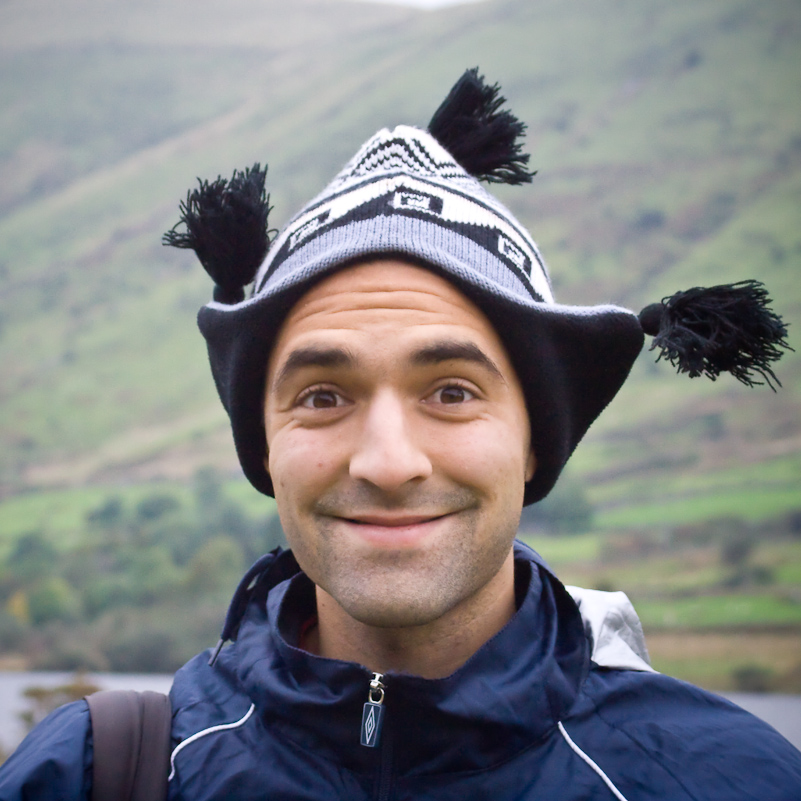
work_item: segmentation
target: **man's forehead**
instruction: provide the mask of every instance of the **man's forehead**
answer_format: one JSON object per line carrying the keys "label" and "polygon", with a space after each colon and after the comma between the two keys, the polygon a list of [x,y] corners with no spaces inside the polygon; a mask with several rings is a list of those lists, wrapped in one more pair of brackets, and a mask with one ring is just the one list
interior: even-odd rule
{"label": "man's forehead", "polygon": [[307,366],[349,367],[357,363],[350,345],[357,349],[373,344],[372,336],[387,328],[391,330],[393,341],[404,340],[403,359],[413,364],[422,365],[456,359],[483,363],[486,368],[499,375],[510,369],[505,348],[495,329],[484,313],[454,285],[434,272],[418,265],[395,259],[375,259],[347,267],[321,280],[294,305],[282,324],[270,357],[268,379],[271,383],[291,370]]}
{"label": "man's forehead", "polygon": [[352,313],[361,311],[378,314],[398,312],[413,312],[407,318],[392,317],[394,322],[406,320],[408,325],[420,325],[426,322],[426,315],[456,320],[494,330],[484,313],[455,285],[434,271],[415,263],[384,257],[349,265],[321,279],[296,302],[285,318],[279,337],[288,329],[305,323],[309,327],[313,327],[317,317],[324,317],[326,325],[337,326],[337,315],[350,315],[346,324],[358,324]]}

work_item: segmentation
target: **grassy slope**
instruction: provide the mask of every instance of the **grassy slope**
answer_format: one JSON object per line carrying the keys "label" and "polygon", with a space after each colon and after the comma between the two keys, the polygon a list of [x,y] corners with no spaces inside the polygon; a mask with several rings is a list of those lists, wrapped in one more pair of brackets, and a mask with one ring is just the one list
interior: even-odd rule
{"label": "grassy slope", "polygon": [[770,575],[770,580],[731,585],[739,567],[722,562],[720,542],[682,543],[676,536],[650,540],[627,540],[600,532],[571,537],[534,537],[532,542],[566,583],[605,589],[624,590],[631,599],[643,623],[654,668],[713,690],[731,690],[801,692],[801,599],[798,590],[801,573],[801,542],[756,540],[753,550],[741,566]]}
{"label": "grassy slope", "polygon": [[[377,126],[402,121],[424,123],[462,67],[475,64],[502,83],[517,113],[529,123],[529,144],[540,175],[531,188],[501,192],[541,240],[562,302],[616,301],[639,307],[679,287],[755,275],[767,281],[788,320],[799,318],[801,138],[798,3],[707,0],[690,5],[622,0],[575,4],[499,0],[435,13],[339,2],[260,3],[241,1],[221,14],[214,4],[176,2],[146,14],[131,3],[106,16],[85,0],[81,13],[41,0],[0,9],[3,73],[0,153],[9,180],[0,194],[0,360],[0,482],[6,495],[32,488],[189,475],[201,463],[235,464],[192,318],[209,294],[208,282],[187,254],[161,249],[158,235],[175,221],[177,202],[196,175],[212,176],[258,160],[269,160],[276,225],[312,194]],[[602,524],[612,526],[714,515],[734,502],[757,516],[799,506],[801,359],[789,355],[781,365],[783,392],[747,391],[730,381],[689,383],[646,358],[575,457],[575,469],[590,481]],[[693,506],[675,504],[692,494]]]}

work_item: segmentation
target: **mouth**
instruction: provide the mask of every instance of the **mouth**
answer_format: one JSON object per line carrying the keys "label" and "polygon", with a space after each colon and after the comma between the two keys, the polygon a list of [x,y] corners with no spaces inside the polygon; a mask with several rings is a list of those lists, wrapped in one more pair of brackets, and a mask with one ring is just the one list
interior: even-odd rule
{"label": "mouth", "polygon": [[390,514],[362,515],[352,518],[343,518],[348,522],[356,525],[379,526],[392,528],[418,525],[443,518],[448,515],[446,514],[430,515],[412,515],[404,514],[394,515]]}
{"label": "mouth", "polygon": [[353,517],[340,516],[336,518],[352,534],[374,546],[385,548],[399,548],[415,546],[437,530],[443,521],[453,516],[453,512],[430,515],[381,513],[360,515]]}

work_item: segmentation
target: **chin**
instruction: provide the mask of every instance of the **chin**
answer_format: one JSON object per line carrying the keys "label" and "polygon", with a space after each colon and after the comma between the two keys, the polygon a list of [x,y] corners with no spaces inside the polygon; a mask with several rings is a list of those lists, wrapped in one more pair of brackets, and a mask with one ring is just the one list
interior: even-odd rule
{"label": "chin", "polygon": [[[358,587],[341,588],[327,591],[350,617],[363,624],[379,628],[405,628],[427,625],[443,617],[462,600],[462,595],[457,588],[448,586],[446,582],[423,581],[421,586],[408,577],[398,577],[395,582],[382,576],[380,580],[365,582]],[[440,592],[431,592],[435,586]]]}
{"label": "chin", "polygon": [[394,602],[383,605],[367,604],[343,607],[350,616],[361,624],[375,628],[394,629],[418,627],[427,625],[442,617],[446,610],[432,609],[416,604],[409,604],[400,599]]}

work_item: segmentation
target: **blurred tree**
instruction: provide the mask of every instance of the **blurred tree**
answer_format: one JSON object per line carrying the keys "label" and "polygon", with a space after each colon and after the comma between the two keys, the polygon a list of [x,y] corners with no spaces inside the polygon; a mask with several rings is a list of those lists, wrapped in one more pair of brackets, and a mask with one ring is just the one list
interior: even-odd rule
{"label": "blurred tree", "polygon": [[7,563],[10,573],[18,586],[24,585],[34,580],[51,574],[57,567],[58,552],[41,531],[33,531],[21,536],[16,543]]}
{"label": "blurred tree", "polygon": [[181,505],[178,499],[174,495],[165,493],[153,493],[140,500],[136,508],[136,516],[139,521],[154,521],[159,519],[171,512],[178,510]]}
{"label": "blurred tree", "polygon": [[221,477],[215,467],[207,466],[199,469],[195,472],[193,480],[193,490],[195,501],[199,514],[199,519],[205,522],[216,521],[221,507],[223,494]]}
{"label": "blurred tree", "polygon": [[6,603],[6,607],[7,613],[21,624],[25,625],[29,624],[31,619],[29,603],[27,593],[21,589],[13,593]]}
{"label": "blurred tree", "polygon": [[181,566],[186,565],[194,554],[206,539],[207,531],[193,519],[191,520],[171,516],[159,521],[157,525],[152,528],[151,541],[153,545],[160,546],[167,549],[176,565]]}
{"label": "blurred tree", "polygon": [[191,591],[197,593],[208,593],[218,590],[232,592],[244,569],[244,556],[241,548],[232,538],[220,536],[207,541],[192,559],[189,565],[186,586]]}
{"label": "blurred tree", "polygon": [[132,597],[137,605],[150,605],[173,594],[179,590],[184,573],[175,565],[168,550],[160,546],[152,546],[133,553],[128,565],[126,576]]}
{"label": "blurred tree", "polygon": [[734,668],[731,672],[732,681],[736,690],[743,692],[749,692],[762,693],[769,692],[772,688],[774,675],[772,670],[761,665],[745,665]]}
{"label": "blurred tree", "polygon": [[28,595],[28,601],[30,617],[33,624],[38,625],[54,620],[63,621],[74,621],[80,618],[82,610],[81,599],[73,587],[62,576],[49,576],[38,581],[31,588]]}
{"label": "blurred tree", "polygon": [[170,672],[175,669],[176,659],[174,655],[174,638],[169,632],[161,631],[135,631],[126,633],[126,636],[110,644],[106,651],[112,670],[126,672]]}
{"label": "blurred tree", "polygon": [[549,495],[538,503],[524,507],[519,528],[523,531],[533,531],[557,534],[568,534],[585,532],[591,529],[593,521],[593,508],[587,496],[585,487],[581,481],[569,474],[563,474]]}
{"label": "blurred tree", "polygon": [[27,621],[23,621],[12,613],[0,610],[0,643],[2,643],[3,649],[12,651],[18,649],[23,645],[27,628]]}
{"label": "blurred tree", "polygon": [[134,594],[128,581],[118,575],[99,574],[94,576],[87,584],[83,593],[83,605],[86,618],[90,620],[109,610],[122,606],[132,605],[134,601]]}
{"label": "blurred tree", "polygon": [[123,514],[123,505],[121,499],[117,496],[111,496],[100,506],[88,512],[85,517],[86,522],[90,525],[94,525],[103,528],[110,528],[115,526],[121,522]]}
{"label": "blurred tree", "polygon": [[279,546],[286,547],[287,543],[286,537],[278,514],[275,512],[265,518],[261,525],[263,533],[263,546],[260,552],[256,556],[266,553]]}
{"label": "blurred tree", "polygon": [[732,567],[740,567],[746,563],[753,552],[754,546],[753,536],[747,532],[738,532],[735,536],[724,541],[721,546],[721,561],[724,565]]}

